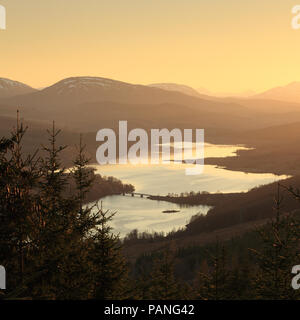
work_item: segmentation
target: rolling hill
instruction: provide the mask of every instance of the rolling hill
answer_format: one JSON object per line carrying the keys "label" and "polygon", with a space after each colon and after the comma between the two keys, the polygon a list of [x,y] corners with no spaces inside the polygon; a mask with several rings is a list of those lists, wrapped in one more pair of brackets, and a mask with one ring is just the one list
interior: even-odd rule
{"label": "rolling hill", "polygon": [[300,103],[300,82],[293,82],[285,86],[276,87],[254,96],[252,97],[256,98],[274,100],[278,100],[283,101]]}
{"label": "rolling hill", "polygon": [[192,96],[175,90],[167,90],[157,87],[134,84],[98,77],[72,77],[60,81],[42,90],[27,89],[31,91],[24,94],[4,98],[0,100],[0,115],[4,117],[15,117],[16,110],[20,109],[22,117],[27,121],[33,121],[48,125],[52,120],[56,121],[57,125],[71,132],[77,132],[94,133],[104,127],[117,128],[119,120],[127,120],[130,127],[138,127],[146,129],[157,128],[204,128],[206,132],[206,141],[211,142],[229,143],[240,137],[242,132],[274,126],[283,125],[300,121],[300,104],[262,99],[222,98],[206,96]]}
{"label": "rolling hill", "polygon": [[24,94],[32,93],[38,90],[34,89],[27,85],[23,83],[4,78],[0,78],[0,99],[4,99],[6,98]]}
{"label": "rolling hill", "polygon": [[[163,89],[140,85],[131,84],[110,79],[90,77],[78,77],[65,79],[53,85],[42,90],[5,99],[0,103],[0,114],[4,116],[14,116],[16,109],[20,108],[23,117],[29,120],[46,121],[56,120],[62,126],[68,126],[83,131],[99,130],[99,122],[103,123],[103,119],[107,119],[105,126],[111,126],[111,120],[126,120],[130,121],[136,119],[136,125],[142,126],[163,127],[167,126],[188,128],[197,126],[222,127],[239,126],[245,116],[251,113],[244,107],[232,102],[215,101],[191,96],[175,91],[168,91]],[[232,117],[233,124],[229,123]]]}
{"label": "rolling hill", "polygon": [[[175,91],[170,91],[159,88],[127,83],[111,79],[92,77],[74,77],[62,80],[51,86],[38,91],[20,96],[8,98],[5,103],[11,105],[21,104],[22,106],[56,107],[56,105],[63,106],[77,105],[83,103],[99,102],[104,101],[118,102],[124,104],[150,104],[148,105],[167,103],[172,103],[180,105],[196,106],[202,103],[207,103],[208,110],[213,111],[220,111],[221,104],[213,102],[208,97],[204,98],[194,97]],[[231,103],[226,106],[229,111],[233,111],[238,110],[243,107]]]}
{"label": "rolling hill", "polygon": [[163,89],[169,91],[175,91],[180,92],[187,95],[198,97],[205,97],[205,95],[201,95],[198,91],[191,87],[184,85],[173,83],[159,83],[155,84],[151,84],[148,86]]}

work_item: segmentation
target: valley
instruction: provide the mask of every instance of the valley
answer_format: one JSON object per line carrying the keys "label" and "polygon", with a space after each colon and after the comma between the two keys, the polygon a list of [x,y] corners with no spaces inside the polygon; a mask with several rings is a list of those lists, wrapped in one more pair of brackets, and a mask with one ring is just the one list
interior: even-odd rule
{"label": "valley", "polygon": [[[294,101],[284,102],[277,100],[270,100],[261,95],[248,98],[231,97],[223,98],[196,94],[187,88],[169,84],[145,86],[126,83],[109,79],[89,77],[68,78],[41,90],[35,90],[25,85],[17,83],[11,86],[11,92],[0,93],[0,134],[4,137],[15,123],[16,109],[20,110],[21,118],[29,128],[25,138],[24,151],[28,153],[34,152],[35,146],[45,143],[48,128],[53,120],[62,131],[58,142],[69,147],[61,153],[64,166],[70,166],[81,132],[86,148],[87,154],[92,163],[96,163],[96,132],[102,128],[111,128],[117,130],[119,120],[128,120],[128,128],[142,128],[149,132],[153,128],[181,128],[205,128],[205,142],[220,145],[242,145],[248,148],[237,149],[233,155],[217,156],[206,155],[205,161],[206,167],[221,171],[250,173],[244,177],[251,179],[251,174],[273,174],[285,176],[289,175],[295,177],[285,180],[287,184],[297,186],[300,173],[300,104]],[[218,230],[244,230],[243,226],[252,225],[252,221],[264,221],[273,214],[267,210],[264,215],[256,216],[251,206],[245,216],[245,220],[236,220],[235,215],[239,216],[239,208],[252,199],[254,191],[245,192],[261,183],[250,185],[241,190],[231,188],[234,193],[222,193],[224,186],[222,181],[212,189],[208,187],[207,182],[189,185],[189,180],[184,184],[178,176],[179,181],[172,185],[179,185],[178,194],[193,191],[196,195],[199,190],[213,192],[207,196],[203,195],[196,199],[175,197],[158,199],[176,203],[187,204],[191,200],[193,205],[213,206],[204,221],[209,221],[216,216],[222,221],[222,215],[226,214],[229,225],[213,222],[213,229]],[[272,206],[266,194],[271,195],[274,188],[272,184],[258,188],[254,197],[263,198],[258,211]],[[195,221],[203,221],[198,219],[189,224],[184,237],[198,239],[201,230]],[[153,190],[147,193],[165,195],[172,190],[166,185],[160,187],[154,180],[148,183],[148,190],[151,183]],[[113,175],[114,171],[108,171],[104,168],[100,168],[99,173],[105,175]],[[132,184],[140,191],[140,185],[133,179]],[[126,182],[126,174],[117,177]],[[16,96],[14,88],[19,86],[20,90]],[[196,232],[191,232],[196,224]],[[24,88],[30,92],[23,93]],[[261,185],[268,183],[266,179]],[[213,194],[219,190],[221,194]],[[236,179],[233,173],[232,180]]]}

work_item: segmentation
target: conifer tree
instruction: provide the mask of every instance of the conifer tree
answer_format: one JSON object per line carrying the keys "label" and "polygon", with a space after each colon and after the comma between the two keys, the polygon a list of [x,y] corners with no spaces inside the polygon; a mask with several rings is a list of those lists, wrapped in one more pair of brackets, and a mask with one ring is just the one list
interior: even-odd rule
{"label": "conifer tree", "polygon": [[34,189],[37,184],[37,180],[39,175],[35,159],[36,154],[33,156],[25,156],[22,151],[22,140],[27,129],[20,123],[18,111],[17,118],[17,126],[11,134],[11,139],[2,138],[0,141],[0,173],[1,177],[0,182],[0,261],[6,268],[9,275],[8,280],[8,286],[16,288],[25,286],[25,280],[30,271],[30,258],[33,241],[32,226],[32,222],[35,209],[35,204],[36,199]]}
{"label": "conifer tree", "polygon": [[[135,280],[134,285],[135,300],[145,300],[150,299],[149,291],[151,286],[151,281],[150,272],[149,268],[146,268],[143,264],[142,266],[138,266],[137,275]],[[148,263],[147,267],[150,265]]]}
{"label": "conifer tree", "polygon": [[87,238],[88,233],[95,228],[97,221],[97,214],[92,213],[96,210],[92,210],[97,206],[87,206],[85,202],[86,202],[86,198],[92,186],[95,179],[95,175],[94,173],[95,169],[87,167],[89,160],[85,155],[85,146],[82,141],[82,135],[80,135],[80,141],[78,150],[78,154],[76,158],[73,162],[74,166],[71,171],[73,177],[75,181],[75,195],[77,202],[78,208],[78,212],[76,229],[82,239]]}
{"label": "conifer tree", "polygon": [[71,175],[75,182],[75,189],[74,198],[77,204],[77,214],[74,221],[73,238],[73,242],[76,243],[76,247],[77,255],[76,253],[77,266],[74,265],[73,271],[74,279],[77,285],[77,288],[73,288],[76,295],[82,298],[91,298],[93,293],[93,262],[89,259],[90,255],[90,251],[94,249],[94,241],[93,237],[99,220],[99,213],[97,209],[97,204],[91,205],[86,205],[86,199],[95,179],[94,169],[87,167],[89,160],[85,155],[85,146],[82,141],[82,135],[80,135],[79,147],[77,156],[73,162],[74,166],[71,170]]}
{"label": "conifer tree", "polygon": [[253,293],[251,273],[250,266],[245,261],[244,263],[240,262],[230,271],[226,287],[226,295],[228,299],[233,300],[246,300],[253,299],[254,297]]}
{"label": "conifer tree", "polygon": [[210,259],[210,265],[208,265],[208,269],[205,273],[200,271],[196,279],[195,284],[196,298],[202,300],[216,300],[229,299],[231,298],[227,288],[230,272],[227,265],[227,257],[225,247],[226,246],[222,245],[217,241],[214,250],[214,254],[207,252],[208,256]]}
{"label": "conifer tree", "polygon": [[278,183],[277,191],[277,195],[275,199],[275,208],[276,216],[269,225],[263,227],[257,230],[259,236],[262,242],[262,249],[258,250],[250,249],[256,257],[257,263],[259,268],[253,284],[256,290],[256,298],[261,299],[294,299],[298,293],[291,288],[291,273],[292,267],[298,263],[299,255],[298,251],[299,247],[299,224],[292,214],[282,213],[282,206],[283,198],[280,193],[280,186]]}
{"label": "conifer tree", "polygon": [[153,269],[150,275],[151,283],[150,281],[149,297],[150,299],[159,300],[164,300],[181,299],[183,293],[177,279],[175,278],[174,269],[174,252],[168,247],[162,254],[162,256],[154,261]]}
{"label": "conifer tree", "polygon": [[101,207],[98,207],[99,218],[96,232],[93,238],[93,247],[90,258],[94,266],[93,277],[94,275],[94,298],[102,300],[113,299],[120,300],[128,298],[130,295],[130,290],[128,278],[128,271],[127,264],[122,254],[122,248],[120,240],[118,236],[112,234],[112,229],[109,225],[115,213],[110,213],[108,210],[104,211],[101,203]]}
{"label": "conifer tree", "polygon": [[36,260],[37,263],[36,268],[43,271],[43,276],[36,285],[34,293],[36,295],[49,298],[67,297],[67,291],[70,292],[70,285],[69,281],[70,275],[70,269],[76,249],[76,242],[74,238],[74,222],[76,218],[76,201],[70,196],[66,198],[67,177],[60,160],[60,154],[66,147],[56,145],[56,141],[60,131],[55,129],[55,125],[53,121],[52,131],[48,131],[49,135],[49,146],[42,146],[46,155],[41,162],[41,179],[39,185],[41,199],[40,200],[41,223],[40,223],[38,243],[36,254],[38,258]]}

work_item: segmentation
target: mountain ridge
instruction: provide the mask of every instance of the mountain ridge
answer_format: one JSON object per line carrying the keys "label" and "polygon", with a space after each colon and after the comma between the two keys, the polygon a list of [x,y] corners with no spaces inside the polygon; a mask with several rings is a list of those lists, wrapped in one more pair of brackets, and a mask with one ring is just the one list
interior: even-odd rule
{"label": "mountain ridge", "polygon": [[2,99],[24,94],[31,93],[37,91],[37,90],[24,83],[6,78],[2,77],[0,77],[0,98]]}
{"label": "mountain ridge", "polygon": [[205,95],[200,94],[197,90],[189,86],[181,84],[173,83],[152,83],[154,84],[150,84],[147,86],[159,88],[169,91],[176,91],[189,95],[197,97],[202,97]]}
{"label": "mountain ridge", "polygon": [[300,82],[295,81],[283,86],[278,86],[265,91],[259,94],[253,96],[250,98],[259,98],[275,100],[280,101],[293,102],[300,103]]}

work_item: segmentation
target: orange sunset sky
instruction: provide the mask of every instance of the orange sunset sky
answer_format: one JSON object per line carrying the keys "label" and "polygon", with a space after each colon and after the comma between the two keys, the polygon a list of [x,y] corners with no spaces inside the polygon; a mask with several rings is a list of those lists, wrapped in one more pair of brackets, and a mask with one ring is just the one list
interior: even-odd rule
{"label": "orange sunset sky", "polygon": [[0,77],[5,77],[24,82],[34,87],[42,87],[53,83],[66,77],[83,75],[98,76],[135,83],[147,84],[157,82],[173,82],[186,84],[196,88],[203,87],[215,92],[239,92],[247,90],[263,91],[268,88],[300,80],[300,31],[291,29],[292,7],[297,4],[296,0],[147,0],[0,0],[0,4],[7,8],[7,30],[0,32]]}

